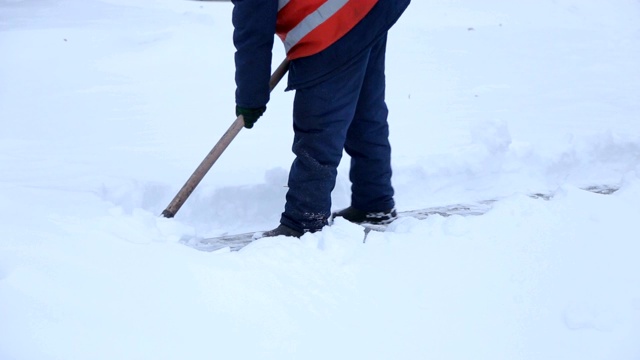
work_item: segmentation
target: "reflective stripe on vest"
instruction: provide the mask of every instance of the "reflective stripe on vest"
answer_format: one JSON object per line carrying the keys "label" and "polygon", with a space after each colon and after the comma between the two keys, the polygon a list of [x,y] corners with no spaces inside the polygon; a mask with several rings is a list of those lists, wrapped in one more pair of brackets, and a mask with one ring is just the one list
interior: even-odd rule
{"label": "reflective stripe on vest", "polygon": [[289,59],[294,59],[315,54],[325,49],[343,36],[357,24],[371,10],[378,0],[279,0],[279,9],[276,30],[277,35],[282,39]]}

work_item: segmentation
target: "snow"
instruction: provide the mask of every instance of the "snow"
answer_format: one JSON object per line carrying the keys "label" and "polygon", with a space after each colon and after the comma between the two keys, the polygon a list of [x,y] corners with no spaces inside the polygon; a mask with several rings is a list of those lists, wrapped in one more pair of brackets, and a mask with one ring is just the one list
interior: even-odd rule
{"label": "snow", "polygon": [[[173,220],[158,216],[234,119],[231,3],[221,1],[121,0],[0,0],[0,359],[563,359],[640,359],[640,269],[637,219],[640,215],[640,67],[640,2],[631,0],[455,1],[449,0],[415,1],[390,34],[387,75],[396,198],[399,210],[498,199],[486,215],[399,219],[386,233],[371,232],[365,244],[361,227],[340,220],[318,233],[292,238],[261,239],[239,251],[200,252],[182,244],[179,239],[275,228],[283,206],[292,135],[290,115],[293,94],[276,87],[267,112],[254,129],[241,132]],[[334,209],[349,205],[348,160],[342,163],[334,196]],[[615,194],[602,195],[579,189],[594,185],[620,186]],[[555,194],[549,201],[527,197],[532,193]],[[279,44],[274,51],[274,68],[284,56]]]}

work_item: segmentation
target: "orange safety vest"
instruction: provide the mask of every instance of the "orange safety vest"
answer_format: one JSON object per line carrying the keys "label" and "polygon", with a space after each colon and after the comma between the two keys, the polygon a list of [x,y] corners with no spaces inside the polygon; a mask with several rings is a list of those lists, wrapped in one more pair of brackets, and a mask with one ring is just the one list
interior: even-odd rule
{"label": "orange safety vest", "polygon": [[379,0],[279,0],[279,7],[276,28],[276,33],[284,43],[288,60],[313,55],[327,48],[351,30],[359,21],[363,19]]}

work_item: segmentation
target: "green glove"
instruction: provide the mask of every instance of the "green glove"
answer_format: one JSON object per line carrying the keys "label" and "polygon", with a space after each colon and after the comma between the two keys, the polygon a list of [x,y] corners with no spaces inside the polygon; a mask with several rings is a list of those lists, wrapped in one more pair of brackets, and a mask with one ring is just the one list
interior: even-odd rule
{"label": "green glove", "polygon": [[266,106],[258,108],[246,108],[236,105],[236,116],[243,116],[244,123],[244,127],[250,130],[253,126],[266,110]]}

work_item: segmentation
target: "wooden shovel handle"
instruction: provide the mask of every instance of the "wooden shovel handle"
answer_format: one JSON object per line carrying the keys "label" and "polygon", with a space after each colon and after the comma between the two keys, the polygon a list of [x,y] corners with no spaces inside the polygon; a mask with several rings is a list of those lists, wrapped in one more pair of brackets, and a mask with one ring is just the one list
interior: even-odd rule
{"label": "wooden shovel handle", "polygon": [[[245,124],[242,115],[239,115],[208,154],[203,160],[163,212],[161,215],[167,218],[173,218],[197,186],[228,146],[241,130]],[[271,92],[288,71],[289,62],[286,58],[278,67],[271,76],[269,84]]]}

